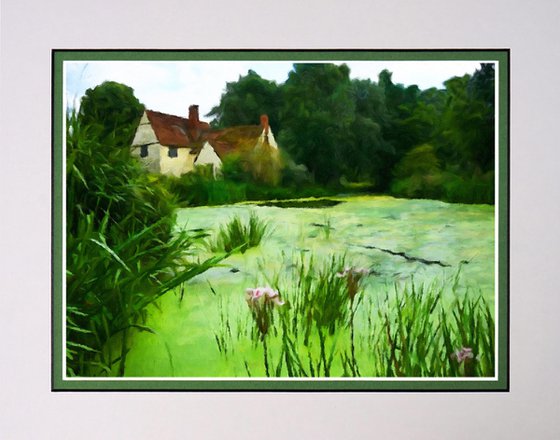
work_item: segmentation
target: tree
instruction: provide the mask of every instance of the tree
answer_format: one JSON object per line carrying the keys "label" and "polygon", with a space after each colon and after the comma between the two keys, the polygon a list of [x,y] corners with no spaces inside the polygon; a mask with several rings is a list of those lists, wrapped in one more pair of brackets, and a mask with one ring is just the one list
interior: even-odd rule
{"label": "tree", "polygon": [[470,98],[476,103],[473,107],[473,111],[476,115],[474,120],[478,123],[477,137],[472,146],[473,155],[476,161],[483,171],[494,170],[494,154],[495,107],[494,99],[495,91],[495,71],[493,63],[481,63],[481,67],[473,75],[467,86],[467,92]]}
{"label": "tree", "polygon": [[82,99],[78,117],[81,125],[89,128],[91,134],[95,132],[101,142],[108,141],[117,146],[129,146],[143,111],[144,107],[135,96],[132,88],[123,84],[111,81],[107,81],[95,87],[88,89]]}
{"label": "tree", "polygon": [[466,172],[486,172],[494,169],[494,65],[482,63],[480,69],[475,72],[472,77],[468,75],[452,78],[445,82],[448,100],[443,119],[443,130],[446,141],[445,152],[449,160],[459,165]]}
{"label": "tree", "polygon": [[280,85],[262,78],[253,71],[228,84],[219,104],[210,114],[216,116],[212,124],[222,127],[236,125],[255,124],[261,113],[267,113],[276,132],[279,144],[288,157],[285,162],[304,166],[316,182],[325,185],[336,184],[346,181],[364,183],[378,191],[393,191],[395,180],[402,182],[414,175],[414,181],[422,180],[415,191],[416,196],[425,188],[432,196],[434,185],[442,179],[429,179],[428,186],[421,177],[421,167],[406,175],[402,167],[419,159],[425,164],[435,160],[437,164],[437,175],[477,181],[478,177],[492,172],[494,163],[494,64],[483,64],[474,74],[448,79],[444,89],[431,88],[423,91],[416,85],[405,86],[393,83],[391,71],[384,70],[379,75],[377,84],[371,80],[351,79],[349,66],[329,63],[295,63],[286,82]]}
{"label": "tree", "polygon": [[280,115],[282,130],[279,135],[280,143],[294,159],[298,163],[303,163],[315,177],[318,182],[325,184],[339,179],[347,155],[345,151],[351,142],[348,134],[355,115],[355,103],[353,99],[349,75],[350,69],[345,65],[337,66],[333,64],[294,64],[294,68],[283,87],[283,104]]}
{"label": "tree", "polygon": [[260,77],[256,72],[249,70],[247,75],[239,77],[238,81],[227,83],[225,93],[222,94],[219,105],[213,107],[208,116],[215,116],[211,124],[216,127],[222,128],[239,125],[255,125],[260,119],[260,115],[264,114],[268,115],[270,124],[273,130],[278,130],[278,111],[280,104],[280,90],[277,84],[273,81],[269,81]]}
{"label": "tree", "polygon": [[397,195],[401,196],[417,198],[439,198],[441,193],[440,186],[442,182],[439,160],[437,158],[433,147],[429,143],[410,149],[394,169],[395,179],[392,184],[392,192]]}
{"label": "tree", "polygon": [[[451,78],[445,82],[445,90],[429,89],[421,92],[411,101],[406,102],[404,90],[397,91],[385,75],[384,82],[393,105],[400,103],[396,110],[392,108],[395,117],[392,128],[399,128],[394,133],[390,132],[390,139],[398,146],[400,159],[393,168],[394,180],[391,186],[392,193],[409,197],[441,198],[451,201],[471,203],[493,203],[494,137],[494,68],[492,64],[483,64],[474,74]],[[405,140],[409,144],[408,151],[404,144]]]}
{"label": "tree", "polygon": [[387,115],[383,129],[384,137],[387,143],[391,145],[393,155],[387,156],[384,169],[382,173],[383,189],[388,189],[393,175],[392,170],[396,165],[411,149],[424,143],[430,142],[433,128],[421,107],[422,91],[415,85],[406,87],[401,84],[394,84],[392,80],[392,73],[387,70],[383,70],[378,77],[379,86],[384,96]]}
{"label": "tree", "polygon": [[350,141],[347,145],[344,167],[344,175],[348,178],[355,181],[368,181],[375,184],[376,188],[379,190],[385,187],[384,177],[387,166],[394,154],[393,146],[385,140],[384,130],[387,125],[389,116],[386,108],[384,94],[378,85],[369,80],[354,79],[351,84],[353,99],[355,103],[355,111],[348,135]]}

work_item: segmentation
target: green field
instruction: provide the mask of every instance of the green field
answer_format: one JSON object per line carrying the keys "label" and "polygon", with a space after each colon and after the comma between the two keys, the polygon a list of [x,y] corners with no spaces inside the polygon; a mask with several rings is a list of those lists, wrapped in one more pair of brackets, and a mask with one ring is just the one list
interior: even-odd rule
{"label": "green field", "polygon": [[[167,294],[148,310],[146,325],[155,332],[137,332],[126,360],[125,375],[129,377],[223,377],[266,376],[263,342],[255,333],[252,315],[245,299],[245,289],[260,286],[275,287],[286,304],[273,312],[274,325],[265,339],[270,376],[416,376],[493,375],[494,356],[493,343],[495,226],[494,206],[453,204],[430,200],[407,200],[375,195],[330,198],[341,203],[326,207],[305,207],[305,202],[296,207],[261,206],[249,204],[181,209],[178,214],[177,228],[197,231],[204,229],[212,240],[218,229],[236,214],[247,220],[252,212],[269,225],[269,230],[260,245],[227,257],[222,264],[191,280],[180,290]],[[301,266],[309,265],[312,258],[317,272],[333,258],[345,258],[345,266],[367,268],[371,273],[361,281],[361,288],[349,314],[331,332],[318,325],[311,329],[308,341],[304,341],[295,307]],[[475,370],[453,359],[453,351],[472,346],[477,357]],[[201,259],[212,254],[202,241],[191,257]],[[282,322],[293,324],[287,334]]]}

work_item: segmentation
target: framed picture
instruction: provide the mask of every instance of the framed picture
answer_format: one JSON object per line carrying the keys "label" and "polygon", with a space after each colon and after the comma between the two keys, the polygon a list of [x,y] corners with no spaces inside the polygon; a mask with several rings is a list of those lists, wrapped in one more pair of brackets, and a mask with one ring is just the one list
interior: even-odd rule
{"label": "framed picture", "polygon": [[508,49],[462,50],[238,50],[171,51],[157,50],[53,50],[52,57],[53,236],[52,390],[327,391],[507,391],[509,387],[509,53]]}

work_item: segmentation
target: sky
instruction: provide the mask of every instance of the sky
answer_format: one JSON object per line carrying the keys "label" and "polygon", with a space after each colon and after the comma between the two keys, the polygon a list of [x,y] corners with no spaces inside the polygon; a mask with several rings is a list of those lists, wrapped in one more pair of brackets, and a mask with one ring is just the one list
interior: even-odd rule
{"label": "sky", "polygon": [[[134,89],[134,94],[146,108],[157,111],[186,117],[190,105],[195,104],[199,105],[201,119],[218,103],[227,83],[236,81],[251,69],[258,73],[263,78],[281,83],[286,80],[294,63],[283,61],[88,61],[67,61],[64,63],[66,107],[78,107],[80,99],[88,88],[92,88],[106,81],[114,81],[126,84]],[[378,74],[384,69],[391,70],[393,82],[407,85],[418,85],[422,90],[432,87],[443,88],[443,82],[452,77],[473,73],[481,64],[476,61],[347,61],[351,78],[370,79],[377,82]]]}

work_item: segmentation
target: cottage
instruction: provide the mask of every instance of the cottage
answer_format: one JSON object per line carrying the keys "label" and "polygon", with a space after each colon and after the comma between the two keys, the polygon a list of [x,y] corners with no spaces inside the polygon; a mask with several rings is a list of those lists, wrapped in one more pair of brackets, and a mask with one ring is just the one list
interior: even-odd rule
{"label": "cottage", "polygon": [[[199,154],[205,146],[205,135],[210,132],[210,125],[200,120],[198,114],[198,106],[189,106],[188,119],[149,110],[144,111],[134,137],[131,151],[132,155],[138,157],[151,172],[179,176],[187,172],[192,171]],[[211,161],[212,157],[211,152],[205,151],[204,158]]]}
{"label": "cottage", "polygon": [[219,171],[225,156],[236,153],[251,163],[250,169],[257,178],[279,162],[278,148],[266,115],[261,116],[260,125],[232,127],[220,130],[212,130],[208,123],[199,120],[198,105],[190,105],[187,118],[146,110],[143,114],[133,140],[131,150],[132,155],[139,158],[150,172],[178,176],[192,171],[196,166],[211,165],[215,176]]}

